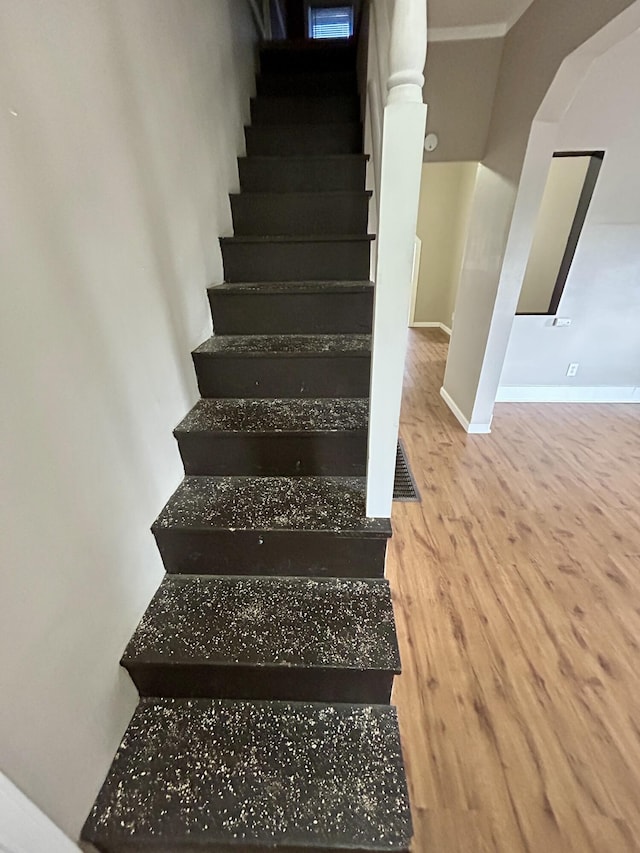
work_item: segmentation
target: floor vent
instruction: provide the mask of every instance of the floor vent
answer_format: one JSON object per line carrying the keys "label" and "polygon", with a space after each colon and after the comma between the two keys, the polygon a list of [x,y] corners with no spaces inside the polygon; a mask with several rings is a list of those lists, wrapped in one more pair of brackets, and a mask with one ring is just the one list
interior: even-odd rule
{"label": "floor vent", "polygon": [[399,439],[397,447],[393,500],[401,502],[420,502],[421,500],[414,478],[409,466],[403,444]]}

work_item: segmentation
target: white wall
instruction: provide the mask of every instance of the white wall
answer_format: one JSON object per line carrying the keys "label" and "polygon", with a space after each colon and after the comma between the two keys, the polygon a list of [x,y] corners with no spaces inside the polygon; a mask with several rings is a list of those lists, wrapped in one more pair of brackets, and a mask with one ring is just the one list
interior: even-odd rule
{"label": "white wall", "polygon": [[[475,431],[488,431],[535,223],[555,139],[555,115],[540,118],[535,140],[531,139],[532,125],[557,74],[556,102],[566,104],[571,96],[576,74],[582,75],[582,65],[601,52],[606,41],[619,39],[618,30],[628,33],[635,24],[638,4],[628,0],[562,0],[536,0],[506,36],[485,159],[478,172],[455,314],[455,323],[443,385],[448,399]],[[526,155],[529,167],[527,181],[519,186]]]}
{"label": "white wall", "polygon": [[[595,61],[558,128],[558,150],[606,150],[605,157],[558,312],[559,316],[571,318],[572,326],[564,328],[552,327],[549,317],[515,317],[501,381],[500,398],[507,398],[510,386],[609,386],[632,389],[640,385],[640,173],[636,162],[640,145],[640,87],[640,33],[636,33]],[[575,378],[565,376],[570,361],[581,365]],[[550,391],[551,399],[557,399],[556,392]]]}
{"label": "white wall", "polygon": [[120,654],[164,571],[149,526],[182,476],[179,455],[170,431],[198,397],[189,352],[211,332],[204,288],[223,277],[217,235],[231,233],[228,191],[237,187],[236,155],[242,148],[253,77],[254,32],[247,5],[233,0],[31,0],[0,4],[0,146],[2,301],[0,313],[0,370],[2,398],[0,421],[0,563],[2,570],[0,614],[0,768],[71,837],[76,837],[136,703],[136,692],[118,665]]}
{"label": "white wall", "polygon": [[423,163],[417,229],[417,234],[422,242],[422,247],[413,321],[417,323],[430,322],[442,323],[450,329],[459,279],[477,168],[477,163]]}
{"label": "white wall", "polygon": [[0,850],[4,853],[60,853],[77,853],[79,847],[73,842],[4,775],[0,772]]}

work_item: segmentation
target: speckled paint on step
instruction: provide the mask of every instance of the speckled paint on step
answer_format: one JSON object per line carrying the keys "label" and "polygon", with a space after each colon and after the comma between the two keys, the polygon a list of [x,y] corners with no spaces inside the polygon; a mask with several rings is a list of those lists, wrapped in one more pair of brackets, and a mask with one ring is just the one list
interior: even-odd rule
{"label": "speckled paint on step", "polygon": [[262,850],[279,845],[320,850],[343,849],[408,851],[411,823],[395,709],[383,706],[205,700],[145,699],[139,704],[81,836],[98,845],[138,844],[155,850],[216,849],[216,845],[237,845],[238,851]]}
{"label": "speckled paint on step", "polygon": [[200,400],[178,426],[174,432],[236,432],[241,433],[328,432],[363,431],[367,429],[369,400],[365,398],[283,399],[219,399],[208,398]]}
{"label": "speckled paint on step", "polygon": [[400,663],[388,583],[383,580],[235,577],[173,576],[165,577],[124,653],[123,663],[139,660],[174,663],[216,662],[299,667],[347,668],[357,670],[374,669],[398,672]]}
{"label": "speckled paint on step", "polygon": [[194,477],[185,478],[164,508],[154,525],[159,528],[191,528],[228,530],[329,531],[335,533],[365,533],[369,536],[389,536],[391,532],[389,520],[365,517],[365,478],[342,477]]}
{"label": "speckled paint on step", "polygon": [[258,356],[266,354],[294,355],[320,355],[325,356],[349,354],[369,356],[371,348],[371,336],[366,334],[316,335],[299,335],[214,335],[195,349],[193,353],[213,355],[235,355]]}
{"label": "speckled paint on step", "polygon": [[221,293],[226,295],[245,294],[282,293],[297,294],[322,293],[366,292],[373,289],[373,282],[365,280],[340,280],[312,281],[260,282],[249,282],[223,283],[211,286],[208,291],[213,294]]}

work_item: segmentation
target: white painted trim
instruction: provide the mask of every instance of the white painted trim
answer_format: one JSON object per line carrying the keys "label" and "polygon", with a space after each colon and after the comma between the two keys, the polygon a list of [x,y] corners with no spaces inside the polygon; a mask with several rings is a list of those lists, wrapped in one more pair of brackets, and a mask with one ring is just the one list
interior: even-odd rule
{"label": "white painted trim", "polygon": [[9,853],[78,853],[79,849],[49,818],[4,775],[0,772],[0,849]]}
{"label": "white painted trim", "polygon": [[411,328],[438,328],[444,332],[449,336],[451,336],[452,332],[450,328],[444,324],[440,322],[415,321],[409,324]]}
{"label": "white painted trim", "polygon": [[612,387],[606,386],[500,386],[497,393],[496,402],[555,402],[578,403],[640,403],[640,388],[631,386]]}
{"label": "white painted trim", "polygon": [[464,26],[433,28],[428,28],[428,42],[458,41],[488,39],[495,38],[502,38],[507,34],[509,27],[507,23],[501,22],[502,23],[470,26]]}
{"label": "white painted trim", "polygon": [[412,326],[415,317],[419,280],[419,275],[421,255],[422,243],[421,239],[416,235],[415,239],[412,272],[412,288],[411,303],[409,315],[409,326]]}
{"label": "white painted trim", "polygon": [[469,422],[453,399],[443,386],[440,390],[440,395],[448,407],[468,434],[489,434],[491,431],[491,424],[472,424]]}

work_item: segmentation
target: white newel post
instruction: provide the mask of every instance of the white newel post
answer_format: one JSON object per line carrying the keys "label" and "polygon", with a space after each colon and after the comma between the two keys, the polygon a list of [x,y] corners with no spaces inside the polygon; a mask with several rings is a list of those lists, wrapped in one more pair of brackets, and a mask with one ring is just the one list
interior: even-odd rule
{"label": "white newel post", "polygon": [[396,452],[411,293],[412,269],[421,174],[422,157],[427,109],[422,97],[423,75],[427,44],[426,0],[395,0],[389,45],[389,61],[388,96],[382,119],[382,141],[379,166],[377,256],[373,333],[367,480],[367,515],[373,517],[390,517],[391,511]]}

